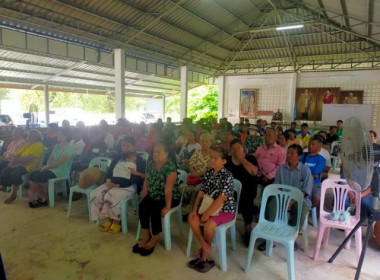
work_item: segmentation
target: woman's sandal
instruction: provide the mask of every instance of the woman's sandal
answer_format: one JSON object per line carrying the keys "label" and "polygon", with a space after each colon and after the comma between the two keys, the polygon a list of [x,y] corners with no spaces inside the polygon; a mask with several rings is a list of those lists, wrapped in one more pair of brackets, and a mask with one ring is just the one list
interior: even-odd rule
{"label": "woman's sandal", "polygon": [[215,262],[211,260],[206,260],[208,261],[202,261],[198,262],[196,266],[193,268],[197,271],[203,273],[205,273],[212,269],[215,265]]}
{"label": "woman's sandal", "polygon": [[109,229],[108,232],[111,233],[115,234],[120,232],[121,230],[121,225],[119,224],[113,223]]}
{"label": "woman's sandal", "polygon": [[154,250],[155,247],[149,248],[151,249],[146,249],[142,247],[141,246],[139,253],[141,256],[148,256],[152,254]]}
{"label": "woman's sandal", "polygon": [[193,270],[196,266],[201,260],[200,258],[196,258],[188,262],[188,267],[193,268]]}
{"label": "woman's sandal", "polygon": [[109,231],[109,230],[112,225],[113,224],[109,221],[106,221],[106,222],[99,226],[98,229],[100,231],[105,232]]}

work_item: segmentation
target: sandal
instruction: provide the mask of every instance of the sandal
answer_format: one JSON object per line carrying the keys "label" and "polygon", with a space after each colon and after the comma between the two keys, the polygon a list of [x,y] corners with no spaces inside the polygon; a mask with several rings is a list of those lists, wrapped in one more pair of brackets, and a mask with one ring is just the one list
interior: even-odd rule
{"label": "sandal", "polygon": [[152,254],[154,250],[155,247],[149,248],[151,249],[146,249],[142,247],[141,246],[139,253],[141,256],[148,256]]}
{"label": "sandal", "polygon": [[211,261],[202,261],[198,262],[198,264],[193,268],[197,271],[201,273],[205,273],[212,269],[215,265],[215,262],[210,260]]}
{"label": "sandal", "polygon": [[188,262],[188,267],[193,268],[193,270],[196,266],[201,260],[200,258],[196,258]]}
{"label": "sandal", "polygon": [[108,231],[110,233],[111,233],[115,234],[120,232],[121,230],[121,225],[119,224],[113,223],[110,227]]}
{"label": "sandal", "polygon": [[110,221],[106,221],[106,222],[99,226],[98,229],[99,231],[106,232],[110,230],[108,229],[110,229],[112,225]]}

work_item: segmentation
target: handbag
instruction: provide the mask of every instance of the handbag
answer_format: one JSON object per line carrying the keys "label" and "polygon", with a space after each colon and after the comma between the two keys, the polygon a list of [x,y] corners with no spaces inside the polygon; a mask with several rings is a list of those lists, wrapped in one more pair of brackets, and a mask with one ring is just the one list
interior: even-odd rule
{"label": "handbag", "polygon": [[[205,194],[204,195],[201,204],[198,210],[198,214],[204,214],[209,207],[211,206],[214,201],[214,200],[211,195]],[[223,207],[223,205],[221,205],[215,212],[211,214],[211,216],[215,216],[219,215],[219,213]],[[214,193],[213,191],[212,195]]]}

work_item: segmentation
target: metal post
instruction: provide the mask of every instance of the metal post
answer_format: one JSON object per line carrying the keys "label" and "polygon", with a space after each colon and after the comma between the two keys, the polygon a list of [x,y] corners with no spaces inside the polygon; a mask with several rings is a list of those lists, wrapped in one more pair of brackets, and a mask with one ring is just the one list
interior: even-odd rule
{"label": "metal post", "polygon": [[120,118],[124,118],[125,116],[125,51],[122,49],[115,49],[114,53],[115,77],[115,96],[116,108],[115,112],[116,116],[116,120]]}
{"label": "metal post", "polygon": [[49,88],[47,84],[45,84],[44,87],[44,93],[45,109],[45,120],[46,126],[48,126],[50,122],[50,116],[49,99]]}

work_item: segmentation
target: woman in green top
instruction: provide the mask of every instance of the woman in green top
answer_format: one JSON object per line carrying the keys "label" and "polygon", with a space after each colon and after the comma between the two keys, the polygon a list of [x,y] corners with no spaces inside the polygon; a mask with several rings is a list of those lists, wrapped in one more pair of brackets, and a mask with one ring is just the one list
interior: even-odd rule
{"label": "woman in green top", "polygon": [[[159,233],[162,231],[161,220],[171,208],[177,206],[179,203],[181,195],[178,188],[177,175],[177,165],[169,158],[170,148],[167,144],[159,143],[155,145],[153,152],[153,161],[148,162],[146,170],[147,173],[141,194],[141,202],[139,208],[139,214],[141,226],[144,232],[144,239],[133,247],[133,252],[145,256],[149,255],[153,252],[154,248],[159,241]],[[150,228],[152,229],[152,233],[150,232]]]}
{"label": "woman in green top", "polygon": [[[69,128],[60,128],[57,133],[57,138],[58,144],[56,144],[47,162],[47,165],[39,171],[32,172],[29,177],[30,187],[28,192],[29,204],[30,208],[34,208],[43,206],[47,206],[47,196],[46,192],[48,187],[48,180],[54,178],[64,177],[69,175],[71,168],[71,164],[73,159],[76,154],[74,146],[70,144],[71,136],[71,132]],[[35,194],[37,194],[40,199],[35,202]]]}

